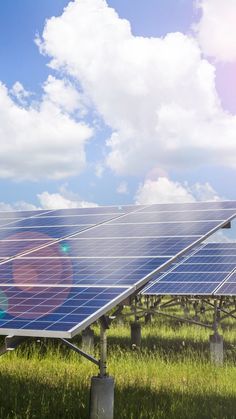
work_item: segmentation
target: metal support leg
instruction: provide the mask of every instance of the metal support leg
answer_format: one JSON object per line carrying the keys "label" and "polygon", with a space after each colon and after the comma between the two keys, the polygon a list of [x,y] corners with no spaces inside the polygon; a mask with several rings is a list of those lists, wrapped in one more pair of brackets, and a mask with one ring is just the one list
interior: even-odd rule
{"label": "metal support leg", "polygon": [[215,300],[214,303],[214,317],[213,328],[214,334],[210,336],[210,353],[211,361],[216,364],[218,365],[222,365],[223,363],[223,338],[218,332],[218,323],[220,320],[220,312],[219,312],[217,300]]}
{"label": "metal support leg", "polygon": [[90,410],[89,419],[113,419],[114,415],[114,378],[109,376],[108,375],[106,370],[107,352],[107,341],[106,330],[101,323],[100,336],[100,352],[99,371],[99,375],[91,378],[90,403]]}
{"label": "metal support leg", "polygon": [[133,349],[142,347],[141,346],[141,325],[140,323],[135,321],[131,323],[131,346]]}
{"label": "metal support leg", "polygon": [[88,328],[82,332],[82,350],[86,352],[93,353],[94,351],[94,332],[92,329]]}

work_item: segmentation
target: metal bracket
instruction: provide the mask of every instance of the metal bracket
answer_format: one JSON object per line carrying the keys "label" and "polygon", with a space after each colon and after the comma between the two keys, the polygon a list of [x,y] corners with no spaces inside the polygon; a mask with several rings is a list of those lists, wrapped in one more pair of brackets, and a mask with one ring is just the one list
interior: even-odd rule
{"label": "metal bracket", "polygon": [[5,354],[6,352],[15,350],[18,346],[28,339],[28,337],[20,336],[9,336],[11,335],[7,336],[6,335],[4,344],[0,349],[0,356]]}
{"label": "metal bracket", "polygon": [[93,363],[98,366],[100,365],[100,362],[92,356],[79,348],[75,345],[65,339],[62,338],[59,340],[72,350],[79,354]]}
{"label": "metal bracket", "polygon": [[102,316],[99,320],[102,327],[102,328],[106,330],[109,329],[111,323],[113,319],[111,319],[113,318],[105,315],[103,316]]}

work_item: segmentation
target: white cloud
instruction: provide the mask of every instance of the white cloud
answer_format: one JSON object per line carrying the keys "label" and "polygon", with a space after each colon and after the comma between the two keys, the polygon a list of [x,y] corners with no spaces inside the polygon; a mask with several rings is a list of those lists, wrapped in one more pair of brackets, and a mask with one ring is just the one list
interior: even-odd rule
{"label": "white cloud", "polygon": [[116,193],[123,194],[128,194],[128,186],[126,181],[122,181],[118,186],[116,190],[118,192]]}
{"label": "white cloud", "polygon": [[135,197],[136,204],[144,204],[182,202],[209,201],[214,201],[220,199],[216,192],[209,183],[202,184],[198,183],[191,186],[186,182],[183,184],[176,182],[172,181],[165,177],[160,177],[155,180],[148,179],[142,184],[140,184]]}
{"label": "white cloud", "polygon": [[230,62],[236,61],[236,0],[199,0],[198,5],[202,12],[201,18],[199,22],[195,27],[195,29],[201,47],[204,53],[209,56],[214,57],[217,61]]}
{"label": "white cloud", "polygon": [[[32,180],[42,178],[49,178],[58,179],[77,174],[83,170],[86,164],[85,145],[92,134],[92,129],[84,123],[76,121],[48,97],[49,93],[45,94],[41,102],[26,107],[19,105],[10,97],[8,89],[4,85],[0,83],[0,145],[1,149],[0,158],[0,178],[27,179]],[[50,83],[45,85],[46,89]],[[63,99],[65,104],[65,96]]]}
{"label": "white cloud", "polygon": [[119,18],[116,12],[103,0],[81,0],[71,2],[60,17],[53,17],[47,21],[41,41],[37,41],[41,51],[51,57],[51,67],[68,74],[80,83],[85,93],[91,100],[107,125],[111,127],[113,132],[108,142],[107,164],[118,174],[144,174],[152,168],[158,166],[165,171],[169,169],[205,165],[226,165],[236,168],[235,154],[236,150],[235,134],[236,130],[236,117],[225,113],[221,107],[215,86],[215,67],[202,57],[202,53],[196,40],[180,33],[171,33],[163,38],[151,38],[137,37],[132,34],[129,22]]}
{"label": "white cloud", "polygon": [[84,108],[82,93],[81,95],[75,87],[74,87],[70,81],[56,78],[50,75],[44,84],[44,90],[46,94],[46,99],[48,99],[54,104],[66,112],[71,113],[79,109],[82,110],[83,115],[85,112],[85,106]]}
{"label": "white cloud", "polygon": [[59,190],[59,192],[54,193],[50,193],[46,191],[37,195],[40,205],[44,209],[52,209],[69,208],[73,208],[94,207],[98,205],[93,202],[89,202],[81,199],[79,195],[72,192],[68,190],[67,185],[63,185]]}
{"label": "white cloud", "polygon": [[23,201],[19,201],[12,204],[7,203],[3,202],[0,202],[0,211],[4,211],[25,210],[34,210],[39,209],[38,207],[33,204],[28,203]]}
{"label": "white cloud", "polygon": [[18,80],[12,87],[12,88],[10,91],[10,92],[14,98],[15,97],[18,101],[18,102],[22,104],[26,104],[27,100],[31,95],[31,93],[24,89],[24,87]]}
{"label": "white cloud", "polygon": [[59,192],[51,193],[47,191],[37,194],[38,205],[35,205],[27,202],[21,201],[10,204],[4,202],[0,202],[0,211],[28,210],[43,209],[48,209],[48,210],[52,209],[71,208],[92,207],[96,207],[97,205],[96,203],[83,200],[80,196],[68,190],[67,185],[65,185],[60,187]]}

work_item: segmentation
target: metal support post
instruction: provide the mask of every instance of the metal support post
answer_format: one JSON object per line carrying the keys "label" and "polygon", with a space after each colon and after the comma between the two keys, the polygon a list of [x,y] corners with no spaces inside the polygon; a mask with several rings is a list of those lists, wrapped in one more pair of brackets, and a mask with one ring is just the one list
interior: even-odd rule
{"label": "metal support post", "polygon": [[150,301],[149,296],[147,296],[146,301],[147,313],[146,313],[144,318],[145,322],[145,324],[147,324],[151,322],[152,318],[150,311],[149,313]]}
{"label": "metal support post", "polygon": [[220,319],[220,315],[218,307],[217,300],[215,300],[214,303],[214,315],[213,328],[214,334],[210,336],[210,357],[212,362],[218,365],[222,365],[223,363],[223,336],[219,335],[218,330],[218,323]]}
{"label": "metal support post", "polygon": [[90,400],[90,410],[89,419],[113,419],[114,415],[114,378],[109,376],[108,376],[106,368],[107,354],[107,342],[106,329],[104,326],[103,322],[101,322],[100,333],[100,349],[99,372],[99,376],[92,377],[91,381]]}
{"label": "metal support post", "polygon": [[82,349],[83,351],[93,353],[94,351],[94,331],[89,327],[83,331],[82,334]]}
{"label": "metal support post", "polygon": [[198,321],[200,321],[200,318],[198,314],[198,302],[196,301],[194,301],[193,306],[195,313],[193,319],[193,320]]}
{"label": "metal support post", "polygon": [[133,349],[140,348],[141,346],[141,324],[138,322],[136,321],[131,323],[131,348]]}

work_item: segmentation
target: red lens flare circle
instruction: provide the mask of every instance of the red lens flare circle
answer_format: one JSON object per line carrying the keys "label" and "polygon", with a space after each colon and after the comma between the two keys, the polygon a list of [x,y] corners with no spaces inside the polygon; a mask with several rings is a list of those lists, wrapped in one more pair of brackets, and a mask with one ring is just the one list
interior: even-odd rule
{"label": "red lens flare circle", "polygon": [[[34,319],[54,312],[67,300],[73,281],[73,267],[70,258],[64,258],[59,244],[55,243],[51,245],[40,250],[40,258],[37,258],[37,251],[31,252],[27,260],[27,254],[21,258],[14,259],[11,263],[11,284],[15,285],[14,290],[17,292],[6,291],[8,299],[8,306],[7,313],[20,319]],[[52,241],[52,238],[44,234],[38,233],[30,233],[26,232],[13,235],[7,238],[10,248],[12,240],[21,240],[20,253],[24,252],[32,248],[32,241],[31,246],[23,240],[29,239]],[[3,270],[5,265],[2,265]]]}

